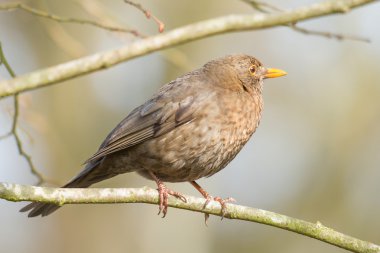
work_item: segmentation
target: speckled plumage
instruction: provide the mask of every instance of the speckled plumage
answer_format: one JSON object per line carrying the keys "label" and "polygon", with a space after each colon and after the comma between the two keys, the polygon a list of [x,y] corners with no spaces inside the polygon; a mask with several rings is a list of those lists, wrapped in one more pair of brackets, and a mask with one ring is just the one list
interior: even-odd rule
{"label": "speckled plumage", "polygon": [[[211,176],[225,167],[237,154],[255,131],[260,121],[263,104],[262,97],[263,78],[275,76],[264,76],[269,72],[259,61],[249,55],[231,55],[207,63],[201,68],[188,73],[163,86],[152,98],[134,110],[109,134],[95,154],[87,161],[84,169],[64,187],[87,187],[95,183],[120,174],[134,171],[147,178],[152,180],[151,172],[162,181],[173,182],[195,181],[200,178]],[[31,203],[20,211],[30,211],[29,216],[47,215],[57,209],[56,205],[39,203]]]}

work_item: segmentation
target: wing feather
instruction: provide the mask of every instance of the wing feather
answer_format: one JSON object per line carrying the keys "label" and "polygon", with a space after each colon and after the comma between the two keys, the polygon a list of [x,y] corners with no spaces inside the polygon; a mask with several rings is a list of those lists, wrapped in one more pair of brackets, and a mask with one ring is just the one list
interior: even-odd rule
{"label": "wing feather", "polygon": [[95,161],[115,152],[132,147],[144,141],[164,134],[179,126],[192,121],[194,118],[195,107],[191,105],[195,102],[192,96],[188,96],[179,102],[168,101],[163,96],[159,96],[154,99],[150,100],[130,113],[108,136],[99,149],[92,157],[88,159],[85,163]]}

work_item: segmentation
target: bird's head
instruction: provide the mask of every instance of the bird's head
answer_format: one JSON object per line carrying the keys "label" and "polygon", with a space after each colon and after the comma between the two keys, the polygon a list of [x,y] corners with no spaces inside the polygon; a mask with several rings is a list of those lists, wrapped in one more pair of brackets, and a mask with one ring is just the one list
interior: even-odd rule
{"label": "bird's head", "polygon": [[278,69],[264,67],[261,62],[252,56],[241,54],[230,55],[208,62],[205,66],[207,73],[212,76],[215,84],[231,90],[255,90],[262,91],[263,80],[267,78],[274,78],[286,75],[285,71]]}

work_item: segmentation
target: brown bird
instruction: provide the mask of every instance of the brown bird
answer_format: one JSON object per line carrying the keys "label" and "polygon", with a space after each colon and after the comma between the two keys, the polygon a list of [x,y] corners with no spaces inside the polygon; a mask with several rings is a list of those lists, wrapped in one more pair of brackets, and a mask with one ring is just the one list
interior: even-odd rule
{"label": "brown bird", "polygon": [[[239,54],[225,57],[210,61],[200,68],[186,74],[165,85],[145,103],[135,109],[111,131],[95,154],[87,160],[84,169],[62,188],[84,188],[98,182],[115,176],[119,174],[135,171],[144,177],[155,181],[158,187],[159,197],[159,211],[165,216],[167,212],[168,194],[186,201],[183,195],[167,188],[163,182],[190,182],[206,199],[205,205],[213,198],[194,181],[204,177],[209,177],[222,169],[235,157],[258,127],[263,107],[262,89],[264,79],[278,77],[285,75],[284,71],[276,69],[265,68],[259,60],[247,55]],[[19,210],[23,212],[30,210],[28,217],[47,216],[60,207],[54,204],[38,203],[32,203]],[[220,202],[223,211],[227,200],[216,197],[216,201]]]}

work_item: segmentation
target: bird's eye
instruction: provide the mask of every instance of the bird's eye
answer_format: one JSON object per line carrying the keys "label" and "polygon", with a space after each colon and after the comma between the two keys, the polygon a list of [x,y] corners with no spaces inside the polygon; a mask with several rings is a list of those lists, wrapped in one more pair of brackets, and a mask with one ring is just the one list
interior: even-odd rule
{"label": "bird's eye", "polygon": [[249,69],[249,70],[252,75],[255,74],[256,70],[256,66],[252,65],[251,65]]}

